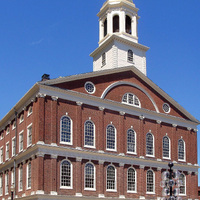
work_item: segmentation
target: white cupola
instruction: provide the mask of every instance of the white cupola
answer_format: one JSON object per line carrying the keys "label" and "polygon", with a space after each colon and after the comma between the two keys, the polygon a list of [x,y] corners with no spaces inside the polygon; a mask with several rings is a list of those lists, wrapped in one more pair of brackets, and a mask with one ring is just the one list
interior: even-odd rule
{"label": "white cupola", "polygon": [[149,48],[138,43],[137,26],[138,21],[139,17],[137,13],[138,10],[132,0],[107,0],[103,5],[98,15],[99,19],[99,47],[89,56],[93,56],[93,71],[97,71],[107,69],[130,66],[134,66],[144,73],[146,76],[146,52]]}

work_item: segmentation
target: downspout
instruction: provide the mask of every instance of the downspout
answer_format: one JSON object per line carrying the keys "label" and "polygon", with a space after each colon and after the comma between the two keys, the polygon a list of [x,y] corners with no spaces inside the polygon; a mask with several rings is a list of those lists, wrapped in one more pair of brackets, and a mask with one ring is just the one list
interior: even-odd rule
{"label": "downspout", "polygon": [[16,110],[14,108],[15,114],[15,121],[16,125],[15,134],[15,150],[14,165],[14,176],[13,174],[14,178],[13,176],[14,180],[14,197],[15,199],[16,189],[16,161],[17,147],[17,133],[18,127],[17,118],[18,114]]}

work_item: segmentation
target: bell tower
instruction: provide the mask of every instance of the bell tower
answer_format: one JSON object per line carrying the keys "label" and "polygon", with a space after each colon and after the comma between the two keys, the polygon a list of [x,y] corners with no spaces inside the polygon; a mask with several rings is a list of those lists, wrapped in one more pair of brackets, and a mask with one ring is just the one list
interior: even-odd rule
{"label": "bell tower", "polygon": [[133,66],[137,68],[146,75],[146,52],[149,48],[138,43],[137,26],[138,21],[139,17],[137,13],[138,10],[132,0],[107,0],[103,5],[98,14],[99,20],[99,47],[89,56],[93,57],[93,71],[97,71],[107,69],[129,66]]}

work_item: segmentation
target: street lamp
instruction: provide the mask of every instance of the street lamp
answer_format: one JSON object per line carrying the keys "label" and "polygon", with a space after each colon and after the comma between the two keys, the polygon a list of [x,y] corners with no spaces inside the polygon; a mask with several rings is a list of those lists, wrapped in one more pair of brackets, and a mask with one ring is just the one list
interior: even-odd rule
{"label": "street lamp", "polygon": [[14,189],[15,189],[13,184],[12,183],[10,190],[11,188],[11,200],[13,200],[14,193]]}
{"label": "street lamp", "polygon": [[[172,169],[174,165],[171,161],[168,165],[170,169],[168,170],[170,171],[164,171],[162,174],[162,182],[161,180],[160,185],[163,189],[162,192],[162,196],[163,196],[162,200],[182,200],[182,198],[180,197],[178,197],[180,192],[180,186],[182,186],[182,181],[179,180],[180,172],[178,170],[174,170]],[[166,197],[169,196],[169,198]]]}

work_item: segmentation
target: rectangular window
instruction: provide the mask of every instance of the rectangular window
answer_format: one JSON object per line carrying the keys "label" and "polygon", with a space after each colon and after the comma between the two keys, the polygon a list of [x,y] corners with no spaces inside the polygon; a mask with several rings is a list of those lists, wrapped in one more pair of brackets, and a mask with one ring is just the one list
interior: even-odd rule
{"label": "rectangular window", "polygon": [[7,196],[9,189],[9,176],[8,171],[5,175],[5,193]]}
{"label": "rectangular window", "polygon": [[11,173],[11,185],[14,186],[15,185],[15,181],[14,170],[12,170]]}
{"label": "rectangular window", "polygon": [[31,162],[29,162],[27,166],[27,189],[30,189],[31,187]]}
{"label": "rectangular window", "polygon": [[0,196],[4,195],[3,194],[3,176],[1,174],[0,179]]}
{"label": "rectangular window", "polygon": [[102,55],[102,68],[105,64],[106,66],[106,54],[104,52]]}
{"label": "rectangular window", "polygon": [[23,187],[23,167],[22,165],[19,169],[19,181],[18,188],[19,186],[19,191],[22,191]]}
{"label": "rectangular window", "polygon": [[9,158],[9,142],[7,142],[6,145],[6,160],[10,159]]}
{"label": "rectangular window", "polygon": [[19,135],[19,152],[23,150],[23,130]]}
{"label": "rectangular window", "polygon": [[3,147],[1,147],[0,152],[0,163],[3,163]]}
{"label": "rectangular window", "polygon": [[12,140],[12,156],[15,156],[16,152],[15,153],[16,147],[16,143],[15,136]]}
{"label": "rectangular window", "polygon": [[32,144],[32,124],[30,124],[27,128],[27,146],[33,145]]}

